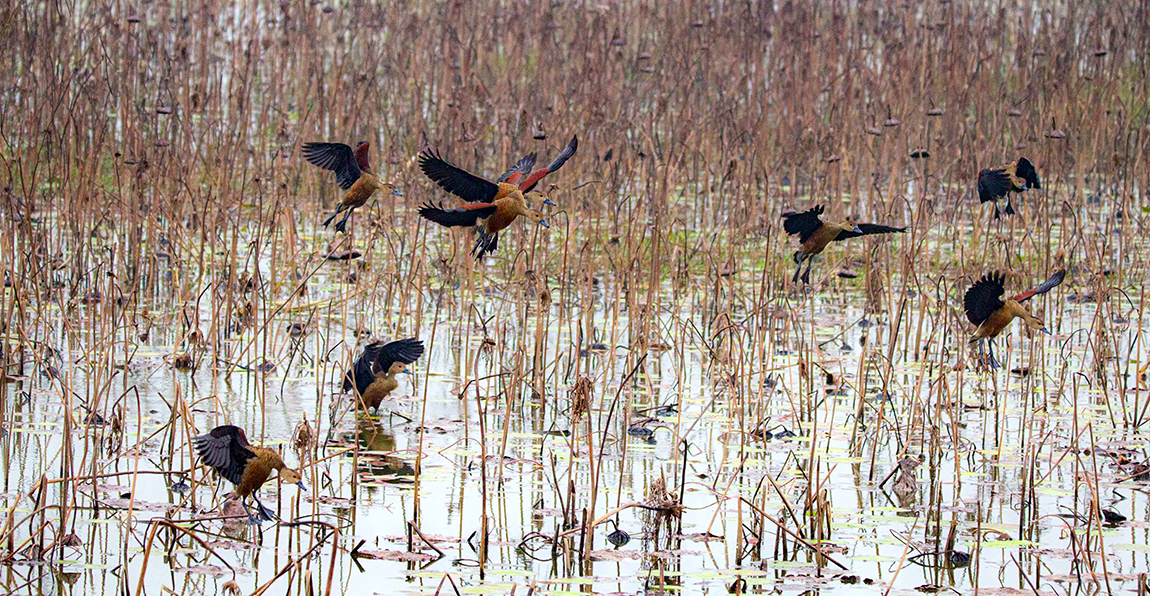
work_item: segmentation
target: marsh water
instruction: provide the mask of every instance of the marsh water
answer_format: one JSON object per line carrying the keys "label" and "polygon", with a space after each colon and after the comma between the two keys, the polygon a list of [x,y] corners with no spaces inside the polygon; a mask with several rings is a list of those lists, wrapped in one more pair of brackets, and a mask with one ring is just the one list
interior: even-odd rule
{"label": "marsh water", "polygon": [[[342,282],[349,264],[325,263],[310,280],[309,293],[261,333],[236,335],[231,356],[190,371],[173,368],[170,355],[180,351],[159,323],[152,342],[133,343],[129,360],[113,345],[99,359],[65,348],[6,385],[4,506],[14,518],[37,518],[35,502],[58,502],[74,508],[70,523],[44,540],[79,539],[42,561],[10,561],[6,582],[37,593],[118,593],[141,578],[146,592],[215,593],[233,576],[246,593],[288,569],[280,586],[333,585],[333,593],[628,593],[681,589],[688,593],[766,592],[820,589],[865,593],[953,590],[970,591],[1076,593],[1082,580],[1132,592],[1150,563],[1147,485],[1116,464],[1120,453],[1142,453],[1146,435],[1123,430],[1115,399],[1065,369],[1090,364],[1081,328],[1096,318],[1093,302],[1075,300],[1075,285],[1044,299],[1053,337],[1030,337],[1018,328],[998,344],[1003,370],[984,371],[948,327],[932,328],[931,306],[896,332],[923,338],[892,342],[892,318],[857,308],[867,300],[827,262],[817,290],[799,288],[779,298],[794,318],[752,310],[763,272],[751,266],[721,278],[728,299],[720,316],[698,285],[667,286],[650,342],[639,346],[630,332],[628,301],[616,279],[596,278],[575,289],[558,288],[520,313],[502,307],[524,284],[512,280],[475,289],[473,303],[428,292],[418,334],[430,348],[375,417],[338,392],[338,376],[359,348],[339,340],[357,332],[313,316],[360,288]],[[193,467],[183,420],[203,431],[223,421],[245,427],[254,443],[281,447],[290,466],[302,462],[309,491],[268,483],[262,498],[285,521],[320,520],[335,528],[218,519],[225,486]],[[579,551],[594,474],[596,518],[630,503],[645,503],[659,479],[682,501],[682,517],[660,527],[643,508],[625,508],[597,527],[585,553]],[[90,385],[86,373],[104,370],[119,399],[90,409],[80,391],[61,401],[60,391]],[[102,300],[45,323],[51,338],[63,323],[83,327],[117,304]],[[374,311],[341,315],[386,338],[401,313]],[[590,411],[574,422],[569,392],[579,377],[592,379]],[[173,534],[148,535],[156,517],[197,530],[211,549]],[[74,494],[37,484],[59,470],[72,470]],[[1095,501],[1129,520],[1097,526],[1089,505]],[[895,292],[895,312],[918,313],[914,292]],[[1140,384],[1120,402],[1134,415],[1147,399]],[[314,432],[315,447],[295,444],[302,415]],[[491,358],[498,350],[518,355],[523,369]],[[618,528],[631,538],[617,549],[607,539]],[[820,556],[793,538],[795,531],[824,552]],[[1128,338],[1129,322],[1112,322],[1119,337]],[[937,554],[971,553],[970,563]],[[481,547],[484,510],[489,542]],[[301,321],[302,335],[282,321]],[[293,563],[307,557],[307,574]],[[185,315],[167,311],[158,322]],[[746,252],[772,249],[766,241]]]}
{"label": "marsh water", "polygon": [[[0,265],[5,283],[0,298],[0,592],[22,594],[691,594],[774,593],[1145,594],[1150,563],[1150,392],[1145,344],[1150,25],[1145,3],[905,2],[432,1],[357,3],[247,0],[235,3],[15,4],[0,15]],[[444,229],[419,216],[421,204],[460,205],[419,170],[417,155],[429,147],[460,167],[492,179],[530,151],[545,165],[576,135],[579,152],[545,180],[547,229],[521,220],[502,232],[496,254],[476,262],[471,229]],[[301,471],[307,490],[270,480],[258,494],[279,519],[251,526],[227,483],[196,459],[190,438],[230,423]],[[986,272],[1003,271],[1009,297],[1065,270],[1064,283],[1025,304],[1052,334],[1012,325],[993,344],[1002,368],[988,369],[971,343],[963,293]],[[370,167],[404,194],[374,199],[353,213],[346,234],[319,226],[343,195],[333,176],[300,156],[301,143],[370,141]],[[340,391],[340,377],[369,341],[419,337],[428,349],[376,413]],[[782,213],[821,205],[825,221],[906,227],[905,231],[832,243],[814,262],[809,284],[791,283],[797,241],[780,226]],[[1042,185],[1011,196],[1018,214],[996,220],[978,195],[979,172],[1025,156],[1036,165]]]}

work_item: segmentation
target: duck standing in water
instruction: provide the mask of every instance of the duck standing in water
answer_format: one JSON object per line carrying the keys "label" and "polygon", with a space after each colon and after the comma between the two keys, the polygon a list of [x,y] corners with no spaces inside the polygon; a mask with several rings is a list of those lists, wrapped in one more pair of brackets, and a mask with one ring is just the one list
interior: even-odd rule
{"label": "duck standing in water", "polygon": [[[258,524],[274,518],[274,514],[259,501],[256,492],[268,480],[272,471],[276,471],[278,481],[295,484],[302,490],[307,490],[299,472],[286,466],[278,452],[271,449],[250,445],[242,428],[231,425],[223,425],[212,429],[209,433],[191,438],[192,445],[203,461],[236,487],[234,493],[247,513],[251,523]],[[250,495],[258,506],[257,514],[253,514],[246,504],[246,500]]]}
{"label": "duck standing in water", "polygon": [[419,359],[424,354],[424,346],[419,339],[409,338],[386,343],[376,341],[364,347],[364,351],[349,370],[345,373],[342,388],[345,393],[354,389],[366,408],[370,408],[378,412],[379,407],[387,396],[398,387],[397,375],[405,372],[407,366]]}
{"label": "duck standing in water", "polygon": [[980,357],[985,362],[982,349],[985,343],[989,343],[989,364],[991,368],[999,368],[993,353],[993,341],[1009,324],[1014,318],[1021,318],[1030,329],[1051,334],[1042,321],[1028,312],[1022,303],[1038,295],[1045,294],[1063,282],[1066,274],[1066,270],[1058,270],[1047,280],[1036,287],[1003,301],[1005,276],[1001,273],[988,273],[972,285],[965,294],[963,302],[964,310],[968,319],[976,328],[969,340],[970,344],[979,343]]}

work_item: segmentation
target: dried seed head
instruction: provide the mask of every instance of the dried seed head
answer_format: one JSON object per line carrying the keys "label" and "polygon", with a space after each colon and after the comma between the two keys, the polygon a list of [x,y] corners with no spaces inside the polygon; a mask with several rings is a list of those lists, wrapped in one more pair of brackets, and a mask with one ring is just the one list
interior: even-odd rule
{"label": "dried seed head", "polygon": [[316,435],[306,417],[296,426],[294,433],[293,446],[299,458],[303,460],[303,454],[310,450],[315,445],[316,439]]}
{"label": "dried seed head", "polygon": [[177,352],[172,358],[172,365],[176,370],[183,371],[193,370],[195,366],[194,357],[188,352]]}
{"label": "dried seed head", "polygon": [[569,398],[571,402],[571,416],[573,420],[578,420],[588,413],[590,408],[593,384],[589,378],[585,377],[579,377],[574,385],[569,391]]}
{"label": "dried seed head", "polygon": [[647,508],[644,517],[644,521],[649,531],[656,532],[663,526],[670,532],[672,528],[672,522],[682,515],[683,507],[676,497],[667,490],[665,480],[660,477],[648,489],[644,504]]}

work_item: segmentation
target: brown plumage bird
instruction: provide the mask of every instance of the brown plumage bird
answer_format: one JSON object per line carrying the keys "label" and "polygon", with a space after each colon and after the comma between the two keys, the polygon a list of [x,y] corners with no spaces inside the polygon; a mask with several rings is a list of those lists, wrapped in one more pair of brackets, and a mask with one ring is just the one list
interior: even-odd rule
{"label": "brown plumage bird", "polygon": [[1062,282],[1066,274],[1065,270],[1058,270],[1047,280],[1038,286],[1003,301],[1005,276],[1001,273],[990,273],[985,275],[971,286],[964,295],[963,305],[967,318],[976,328],[968,343],[979,343],[980,358],[985,362],[983,351],[984,344],[989,344],[989,364],[991,368],[998,368],[993,352],[993,341],[1007,326],[1013,319],[1020,318],[1032,330],[1050,333],[1041,320],[1031,314],[1020,304],[1037,295],[1045,294]]}
{"label": "brown plumage bird", "polygon": [[[469,202],[461,208],[449,209],[426,202],[419,210],[421,217],[445,227],[474,226],[478,236],[472,254],[481,259],[498,248],[498,233],[512,224],[518,217],[522,216],[544,227],[549,227],[542,213],[528,207],[526,200],[540,200],[544,203],[554,204],[542,193],[530,192],[525,196],[519,185],[508,182],[493,182],[473,174],[445,161],[434,151],[426,149],[419,156],[420,167],[424,174],[445,190]],[[522,160],[505,175],[504,179],[508,180],[522,174],[521,168],[534,166],[529,156]]]}
{"label": "brown plumage bird", "polygon": [[336,231],[345,232],[346,223],[353,210],[365,204],[376,194],[402,196],[401,192],[392,185],[384,182],[370,170],[367,154],[369,143],[361,140],[354,152],[347,144],[315,142],[304,144],[301,150],[302,155],[312,164],[323,169],[334,171],[340,188],[346,191],[335,212],[322,223],[326,228],[340,213],[344,213],[343,217],[335,226]]}
{"label": "brown plumage bird", "polygon": [[980,203],[994,202],[994,219],[1000,218],[999,200],[1006,198],[1005,215],[1013,215],[1015,211],[1010,200],[1010,193],[1020,193],[1031,188],[1036,189],[1041,189],[1041,183],[1037,172],[1033,164],[1026,157],[1021,157],[1014,162],[994,168],[987,168],[982,170],[979,175],[977,185]]}
{"label": "brown plumage bird", "polygon": [[[299,472],[286,466],[279,454],[274,450],[250,445],[242,428],[231,425],[215,427],[208,434],[192,437],[192,444],[204,463],[236,486],[234,493],[249,516],[250,523],[257,524],[274,518],[274,514],[259,501],[256,492],[268,479],[272,471],[277,471],[278,481],[296,484],[301,490],[307,490]],[[258,506],[257,514],[253,514],[246,504],[246,500],[250,495]]]}
{"label": "brown plumage bird", "polygon": [[377,410],[387,396],[398,387],[397,375],[406,372],[406,367],[420,358],[424,352],[424,346],[419,339],[409,338],[386,343],[376,341],[364,347],[364,351],[349,370],[345,373],[342,388],[345,393],[354,389],[366,407]]}
{"label": "brown plumage bird", "polygon": [[800,246],[793,256],[797,267],[791,283],[798,283],[803,261],[808,261],[807,267],[801,278],[804,283],[809,283],[809,275],[813,258],[822,252],[831,241],[839,241],[864,235],[895,233],[905,232],[905,227],[898,228],[882,225],[866,223],[856,225],[848,222],[840,223],[831,223],[822,221],[819,216],[824,212],[824,206],[818,205],[805,212],[787,212],[783,214],[785,232],[790,235],[798,235]]}

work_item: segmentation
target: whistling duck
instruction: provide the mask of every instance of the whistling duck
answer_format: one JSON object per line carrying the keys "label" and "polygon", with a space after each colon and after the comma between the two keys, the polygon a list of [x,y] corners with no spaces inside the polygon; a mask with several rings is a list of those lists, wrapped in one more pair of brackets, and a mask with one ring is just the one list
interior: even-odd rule
{"label": "whistling duck", "polygon": [[998,200],[1005,198],[1006,204],[1004,212],[1007,216],[1015,213],[1010,200],[1010,193],[1020,193],[1030,188],[1041,189],[1040,179],[1034,165],[1026,157],[1020,157],[1017,161],[995,168],[987,168],[982,170],[979,175],[977,185],[980,203],[994,202],[994,218],[998,219],[1000,215]]}
{"label": "whistling duck", "polygon": [[[518,216],[522,216],[544,227],[550,227],[541,212],[528,207],[525,199],[540,200],[545,204],[554,204],[542,193],[528,192],[526,197],[520,187],[510,182],[493,182],[470,173],[445,161],[434,151],[428,149],[419,154],[420,168],[427,176],[445,190],[469,202],[461,208],[449,209],[426,202],[419,210],[420,215],[426,219],[445,227],[474,226],[478,235],[472,254],[481,259],[487,254],[495,251],[498,246],[498,232],[510,226]],[[506,174],[508,180],[522,174],[519,169],[523,164],[534,161],[524,158]]]}
{"label": "whistling duck", "polygon": [[[278,452],[271,449],[252,446],[241,428],[231,425],[215,427],[208,434],[192,437],[192,445],[203,461],[236,486],[234,493],[249,516],[249,521],[255,525],[274,518],[273,513],[259,501],[256,493],[275,469],[279,481],[295,484],[302,490],[306,490],[300,472],[287,467]],[[245,501],[250,495],[258,506],[258,514],[252,514]]]}
{"label": "whistling duck", "polygon": [[406,366],[414,362],[424,354],[424,346],[419,339],[409,338],[391,342],[386,344],[377,341],[366,346],[362,354],[345,374],[342,387],[344,393],[354,389],[366,406],[377,411],[386,397],[398,387],[397,375],[406,371]]}
{"label": "whistling duck", "polygon": [[803,261],[808,261],[807,267],[801,278],[804,283],[809,283],[809,275],[813,257],[821,253],[831,241],[839,241],[864,235],[895,233],[905,232],[905,227],[898,228],[882,225],[866,223],[860,224],[823,222],[819,217],[824,211],[824,206],[818,205],[805,212],[787,212],[783,214],[785,231],[788,235],[799,235],[800,245],[793,258],[798,265],[791,283],[798,283]]}
{"label": "whistling duck", "polygon": [[392,185],[384,182],[376,175],[371,172],[367,156],[368,141],[360,141],[355,152],[347,144],[314,142],[304,144],[301,151],[303,156],[315,166],[335,172],[339,186],[346,192],[335,212],[322,223],[326,228],[342,211],[345,215],[335,226],[335,230],[341,232],[345,231],[346,223],[353,210],[367,203],[376,193],[402,196],[401,192]]}
{"label": "whistling duck", "polygon": [[1047,280],[1037,287],[1016,295],[1009,299],[1003,301],[1005,275],[1001,273],[990,273],[985,275],[971,286],[964,296],[963,305],[967,318],[976,328],[969,341],[970,344],[978,343],[981,357],[984,342],[989,342],[989,361],[991,368],[999,367],[993,356],[993,339],[999,335],[1014,318],[1021,318],[1027,326],[1033,330],[1051,334],[1041,320],[1029,313],[1021,303],[1037,295],[1044,294],[1060,284],[1064,279],[1066,274],[1065,270],[1058,270]]}

